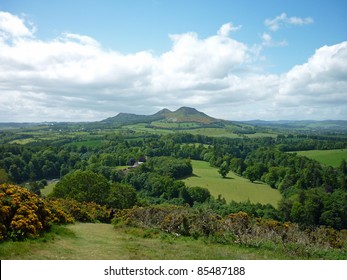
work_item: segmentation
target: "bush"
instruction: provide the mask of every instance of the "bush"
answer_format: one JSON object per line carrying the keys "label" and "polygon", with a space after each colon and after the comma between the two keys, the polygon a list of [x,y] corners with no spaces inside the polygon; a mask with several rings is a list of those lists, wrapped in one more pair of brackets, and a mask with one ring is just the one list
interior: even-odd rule
{"label": "bush", "polygon": [[[102,206],[97,204],[93,202],[79,202],[75,200],[71,199],[50,199],[49,202],[49,206],[52,212],[55,213],[55,221],[62,223],[77,221],[80,222],[109,222],[109,212],[106,206]],[[64,216],[62,220],[58,220],[60,216]]]}
{"label": "bush", "polygon": [[[254,218],[243,212],[235,213],[222,217],[218,215],[209,209],[195,209],[187,207],[168,205],[157,205],[146,207],[136,207],[124,210],[118,212],[113,222],[117,226],[128,226],[157,229],[179,236],[180,235],[191,236],[195,238],[206,237],[210,240],[226,244],[233,242],[257,247],[263,244],[268,244],[279,245],[286,250],[295,251],[304,253],[308,250],[311,252],[316,252],[317,248],[325,250],[335,248],[342,249],[345,253],[347,249],[347,231],[338,231],[331,228],[319,227],[310,231],[302,231],[296,223],[284,223],[273,220]],[[302,252],[302,248],[307,248],[303,251]]]}
{"label": "bush", "polygon": [[7,184],[2,184],[0,187],[0,240],[12,239],[13,240],[22,240],[28,237],[36,237],[45,230],[49,229],[52,214],[47,206],[47,203],[36,195],[24,188],[18,186]]}
{"label": "bush", "polygon": [[0,187],[0,241],[9,240],[23,240],[27,238],[35,238],[39,236],[45,231],[49,230],[52,224],[62,224],[73,223],[74,221],[85,222],[109,222],[109,213],[106,206],[101,206],[93,202],[80,202],[70,199],[54,199],[46,200],[22,187],[3,183]]}

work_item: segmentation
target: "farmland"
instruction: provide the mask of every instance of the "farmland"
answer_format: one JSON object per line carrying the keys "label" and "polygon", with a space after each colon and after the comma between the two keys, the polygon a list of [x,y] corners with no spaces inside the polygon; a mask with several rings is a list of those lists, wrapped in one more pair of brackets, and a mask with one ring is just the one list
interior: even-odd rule
{"label": "farmland", "polygon": [[281,195],[278,190],[273,189],[264,183],[260,182],[256,182],[252,183],[248,180],[239,176],[231,171],[228,174],[226,178],[222,178],[218,173],[216,168],[210,167],[209,163],[206,162],[193,160],[192,162],[194,175],[184,180],[185,183],[189,186],[200,186],[208,189],[214,197],[218,197],[218,195],[222,195],[226,200],[228,202],[232,201],[241,202],[249,201],[253,203],[270,204],[276,207],[281,197]]}
{"label": "farmland", "polygon": [[334,167],[338,167],[341,163],[342,160],[347,160],[347,149],[340,149],[338,150],[319,150],[303,151],[297,152],[297,154],[311,158],[320,162],[326,165],[328,165]]}

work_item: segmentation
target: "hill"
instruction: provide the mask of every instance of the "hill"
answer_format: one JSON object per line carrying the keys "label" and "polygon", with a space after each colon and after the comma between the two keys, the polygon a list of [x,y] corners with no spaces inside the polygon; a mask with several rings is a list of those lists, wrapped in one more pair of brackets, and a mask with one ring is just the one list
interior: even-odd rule
{"label": "hill", "polygon": [[260,120],[253,120],[251,121],[245,121],[241,123],[248,124],[255,126],[259,128],[267,128],[279,130],[291,130],[300,132],[307,132],[305,131],[316,132],[318,131],[323,132],[347,132],[347,120],[324,120],[320,121],[312,120],[298,120],[294,121],[290,120],[268,121]]}
{"label": "hill", "polygon": [[146,123],[150,123],[154,121],[159,121],[165,123],[183,123],[192,122],[202,124],[207,124],[218,123],[222,121],[206,115],[205,113],[199,111],[194,108],[188,107],[181,107],[175,111],[171,111],[165,108],[152,115],[141,115],[125,113],[119,113],[118,115],[106,119],[101,121],[101,123],[112,124],[110,123],[119,124],[127,124]]}

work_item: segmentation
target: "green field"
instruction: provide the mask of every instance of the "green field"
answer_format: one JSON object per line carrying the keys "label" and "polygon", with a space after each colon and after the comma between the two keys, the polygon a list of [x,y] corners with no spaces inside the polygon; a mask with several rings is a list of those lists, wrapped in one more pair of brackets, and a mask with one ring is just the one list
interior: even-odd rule
{"label": "green field", "polygon": [[207,188],[215,198],[216,197],[221,194],[225,198],[227,202],[234,201],[239,202],[243,202],[248,200],[253,203],[270,204],[276,207],[281,197],[281,195],[278,190],[273,189],[264,183],[256,182],[252,184],[249,180],[239,176],[232,172],[228,172],[227,178],[222,178],[216,168],[210,167],[208,162],[192,160],[193,171],[194,175],[184,180],[187,186],[199,186]]}
{"label": "green field", "polygon": [[317,150],[305,151],[295,152],[298,154],[313,159],[326,165],[329,165],[333,167],[338,167],[343,159],[347,160],[347,149],[340,149],[338,150]]}
{"label": "green field", "polygon": [[200,125],[194,122],[173,122],[157,121],[153,121],[151,124],[151,126],[159,128],[162,128],[167,129],[165,128],[171,129],[190,128],[199,127]]}
{"label": "green field", "polygon": [[141,123],[123,126],[118,130],[122,130],[126,129],[136,131],[134,132],[147,133],[159,134],[161,135],[174,133],[181,132],[212,137],[217,137],[240,138],[249,138],[272,137],[277,137],[277,134],[271,133],[267,133],[259,132],[252,134],[238,134],[233,132],[234,127],[219,128],[205,127],[200,127],[195,123],[191,122],[181,123],[167,123],[157,121],[159,122],[153,122],[150,124],[154,127],[148,127],[148,123]]}

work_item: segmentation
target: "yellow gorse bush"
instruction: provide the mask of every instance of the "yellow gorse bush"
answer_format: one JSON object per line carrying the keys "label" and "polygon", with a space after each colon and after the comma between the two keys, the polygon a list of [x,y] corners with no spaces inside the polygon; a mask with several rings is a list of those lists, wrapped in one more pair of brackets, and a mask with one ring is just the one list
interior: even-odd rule
{"label": "yellow gorse bush", "polygon": [[22,187],[9,184],[0,184],[0,241],[9,239],[16,240],[22,240],[29,237],[34,238],[38,237],[41,233],[49,229],[52,224],[62,224],[73,223],[74,221],[85,222],[94,222],[99,221],[104,222],[108,222],[109,216],[109,212],[106,206],[101,206],[92,202],[78,202],[72,199],[44,199]]}
{"label": "yellow gorse bush", "polygon": [[7,184],[1,184],[0,189],[0,240],[9,239],[18,240],[22,240],[28,237],[37,237],[43,231],[50,227],[51,215],[52,215],[45,202],[35,194],[31,193],[26,189],[18,186]]}
{"label": "yellow gorse bush", "polygon": [[62,224],[63,223],[73,222],[73,219],[66,213],[60,209],[55,207],[33,193],[22,187],[8,184],[1,184],[0,189],[0,240],[12,239],[13,240],[22,240],[28,237],[35,238],[39,236],[44,231],[49,229],[52,223]]}

